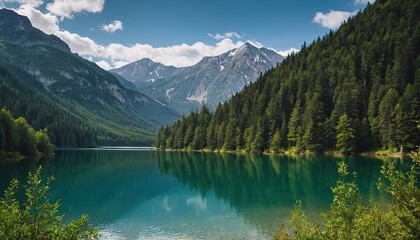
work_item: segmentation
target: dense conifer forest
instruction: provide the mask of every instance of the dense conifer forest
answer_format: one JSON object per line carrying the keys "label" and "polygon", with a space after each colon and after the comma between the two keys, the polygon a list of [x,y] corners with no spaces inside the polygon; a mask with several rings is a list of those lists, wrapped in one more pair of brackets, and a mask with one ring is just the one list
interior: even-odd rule
{"label": "dense conifer forest", "polygon": [[326,36],[317,39],[311,44],[304,43],[299,53],[290,55],[277,67],[261,75],[255,83],[251,83],[227,102],[219,104],[215,111],[211,112],[204,106],[200,112],[193,112],[170,126],[161,127],[154,146],[164,149],[193,149],[265,151],[277,152],[287,149],[297,151],[321,152],[327,150],[336,150],[346,153],[361,152],[373,149],[384,149],[407,152],[420,143],[420,131],[416,127],[420,117],[420,2],[416,0],[378,0],[373,4],[367,6],[365,10],[352,17],[336,31],[330,31]]}

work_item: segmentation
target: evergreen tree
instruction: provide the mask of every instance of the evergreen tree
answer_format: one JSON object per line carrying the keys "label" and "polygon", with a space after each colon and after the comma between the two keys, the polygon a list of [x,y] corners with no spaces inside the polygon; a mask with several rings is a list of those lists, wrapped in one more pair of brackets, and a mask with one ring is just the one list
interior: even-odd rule
{"label": "evergreen tree", "polygon": [[191,148],[197,150],[202,149],[205,147],[206,143],[206,133],[204,129],[200,126],[196,128],[195,131],[192,143],[191,144]]}
{"label": "evergreen tree", "polygon": [[395,113],[394,111],[398,98],[398,92],[394,89],[389,89],[383,98],[379,106],[379,115],[380,133],[382,137],[381,140],[384,147],[391,149],[396,147],[395,140],[395,126],[393,118]]}
{"label": "evergreen tree", "polygon": [[276,131],[276,132],[273,137],[270,145],[270,150],[274,152],[279,152],[281,149],[282,148],[281,143],[281,136],[280,131]]}
{"label": "evergreen tree", "polygon": [[206,138],[207,148],[212,149],[216,148],[217,142],[215,127],[215,122],[212,120],[208,128],[207,127],[207,131]]}
{"label": "evergreen tree", "polygon": [[226,150],[235,150],[236,148],[236,140],[235,142],[236,134],[236,125],[234,120],[233,120],[231,121],[230,121],[226,128],[226,131],[225,140],[223,145],[223,149]]}
{"label": "evergreen tree", "polygon": [[300,127],[300,101],[298,101],[295,106],[291,115],[288,126],[288,132],[287,139],[288,137],[289,146],[292,147],[296,146],[299,147],[298,144],[300,136],[299,125]]}
{"label": "evergreen tree", "polygon": [[337,127],[336,126],[337,134],[337,138],[336,136],[337,141],[336,146],[337,150],[344,153],[349,153],[353,152],[354,148],[354,140],[355,136],[353,127],[352,126],[352,119],[348,118],[347,114],[344,114],[340,116]]}
{"label": "evergreen tree", "polygon": [[4,149],[7,151],[16,151],[18,150],[19,142],[19,138],[12,115],[6,108],[3,108],[0,112],[0,122],[2,123],[4,131],[4,138],[5,140],[4,145]]}
{"label": "evergreen tree", "polygon": [[315,92],[307,106],[304,116],[304,121],[303,121],[305,128],[304,134],[302,138],[302,143],[305,149],[314,152],[321,152],[323,149],[323,138],[324,140],[323,124],[325,120],[323,106],[321,102],[320,94],[317,92]]}
{"label": "evergreen tree", "polygon": [[416,129],[416,123],[420,118],[420,105],[418,97],[418,92],[412,84],[408,84],[405,90],[403,96],[399,100],[395,108],[395,113],[396,133],[395,140],[399,147],[401,152],[405,152],[409,150],[414,150],[415,146],[420,140],[420,133],[419,129]]}

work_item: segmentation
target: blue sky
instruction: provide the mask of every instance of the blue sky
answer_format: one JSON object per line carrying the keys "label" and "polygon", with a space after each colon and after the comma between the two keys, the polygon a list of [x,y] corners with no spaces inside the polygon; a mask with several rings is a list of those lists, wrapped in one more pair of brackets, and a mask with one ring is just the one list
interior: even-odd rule
{"label": "blue sky", "polygon": [[237,47],[248,41],[259,47],[271,48],[284,55],[291,50],[300,48],[304,41],[308,43],[332,29],[336,29],[341,22],[365,7],[368,0],[296,0],[292,1],[276,0],[161,0],[46,0],[0,0],[0,6],[13,9],[20,14],[28,16],[34,25],[47,33],[57,35],[69,44],[71,49],[86,58],[96,62],[105,69],[117,67],[144,57],[169,65],[186,66],[196,63],[204,56],[217,55]]}

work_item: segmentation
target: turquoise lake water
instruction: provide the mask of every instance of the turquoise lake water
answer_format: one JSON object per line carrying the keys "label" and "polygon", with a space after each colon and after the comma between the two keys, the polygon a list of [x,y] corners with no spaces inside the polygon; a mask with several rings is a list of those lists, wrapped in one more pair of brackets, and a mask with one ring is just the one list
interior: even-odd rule
{"label": "turquoise lake water", "polygon": [[[296,200],[303,200],[303,208],[311,218],[318,219],[320,212],[327,210],[332,199],[331,187],[335,185],[337,178],[337,164],[342,158],[319,156],[269,156],[246,154],[188,153],[151,151],[147,149],[98,149],[82,150],[57,150],[53,159],[36,162],[22,162],[14,164],[0,165],[0,191],[3,192],[12,178],[25,182],[28,171],[33,171],[40,163],[43,167],[43,175],[48,176],[54,175],[57,180],[53,182],[50,198],[54,200],[61,199],[60,213],[65,215],[65,221],[76,218],[85,213],[89,214],[89,224],[99,229],[102,239],[270,239],[282,222],[287,223]],[[366,201],[372,199],[387,202],[388,198],[377,190],[376,185],[380,172],[380,168],[384,161],[372,158],[356,157],[345,157],[345,161],[349,166],[349,171],[357,173],[357,183]],[[409,162],[398,159],[386,159],[396,162],[399,168],[408,168]]]}

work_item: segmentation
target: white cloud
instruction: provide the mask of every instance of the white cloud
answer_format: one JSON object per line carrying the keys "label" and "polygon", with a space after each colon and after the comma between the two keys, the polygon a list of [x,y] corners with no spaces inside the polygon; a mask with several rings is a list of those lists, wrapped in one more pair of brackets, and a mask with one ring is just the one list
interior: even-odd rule
{"label": "white cloud", "polygon": [[102,12],[105,0],[55,0],[51,3],[47,3],[46,9],[51,13],[61,18],[61,19],[68,18],[73,18],[75,13],[88,12],[95,13]]}
{"label": "white cloud", "polygon": [[208,33],[208,35],[216,40],[230,39],[237,38],[237,39],[241,39],[242,37],[241,35],[235,32],[228,32],[221,34],[217,33],[214,35],[210,33]]}
{"label": "white cloud", "polygon": [[363,4],[367,4],[368,2],[371,3],[371,4],[375,2],[375,0],[355,0],[355,5]]}
{"label": "white cloud", "polygon": [[[89,1],[75,0],[71,2],[74,4],[69,4],[70,0],[57,0],[47,5],[48,13],[44,13],[37,9],[38,4],[42,4],[41,0],[5,0],[22,3],[16,11],[20,14],[28,17],[34,26],[49,34],[53,34],[59,37],[69,45],[71,51],[91,60],[95,59],[96,63],[104,69],[117,68],[142,58],[148,58],[166,65],[172,65],[178,67],[184,67],[193,65],[200,61],[204,56],[216,56],[241,46],[246,42],[241,40],[242,36],[235,32],[230,32],[222,34],[210,35],[216,39],[218,39],[216,43],[211,45],[201,42],[197,42],[192,44],[181,44],[164,47],[154,47],[148,44],[137,43],[129,46],[117,43],[113,43],[106,45],[97,44],[92,38],[81,36],[75,33],[60,29],[59,25],[61,20],[65,17],[71,17],[73,13],[84,11],[94,12],[102,10],[104,1]],[[78,5],[78,3],[98,3],[99,8],[89,7],[87,5]],[[263,47],[263,44],[253,40],[247,40],[256,47]],[[118,24],[114,24],[118,28]]]}
{"label": "white cloud", "polygon": [[82,37],[79,35],[75,33],[71,33],[67,31],[59,31],[55,34],[68,44],[72,52],[74,52],[87,57],[91,56],[94,57],[100,56],[102,51],[104,51],[104,47],[95,43],[93,40],[87,37]]}
{"label": "white cloud", "polygon": [[200,61],[205,56],[215,56],[241,46],[245,43],[241,41],[234,42],[230,39],[224,39],[213,45],[208,45],[201,42],[197,42],[191,45],[185,44],[174,45],[166,47],[160,47],[156,48],[150,45],[138,43],[132,46],[127,46],[115,43],[100,47],[99,54],[95,57],[99,57],[109,59],[114,67],[121,64],[121,62],[127,63],[128,62],[132,62],[142,58],[148,58],[166,65],[172,65],[178,67],[190,66]]}
{"label": "white cloud", "polygon": [[114,21],[106,25],[105,24],[101,26],[101,29],[104,31],[112,33],[118,30],[122,30],[123,29],[123,25],[121,21],[117,20],[114,20]]}
{"label": "white cloud", "polygon": [[58,27],[59,22],[57,17],[49,13],[45,14],[29,5],[23,4],[16,11],[18,14],[26,16],[29,18],[33,26],[39,29],[48,34],[56,34],[59,30],[59,25]]}
{"label": "white cloud", "polygon": [[317,12],[313,20],[314,24],[315,23],[321,24],[324,27],[331,29],[336,29],[346,20],[351,16],[353,16],[357,14],[357,12],[349,12],[339,11],[329,10],[331,11],[325,14],[321,12]]}
{"label": "white cloud", "polygon": [[292,53],[296,53],[300,51],[300,50],[295,48],[291,48],[286,50],[281,51],[277,51],[277,53],[284,57],[286,57]]}
{"label": "white cloud", "polygon": [[106,61],[104,60],[99,61],[95,62],[98,66],[106,70],[108,70],[112,68],[110,64]]}

